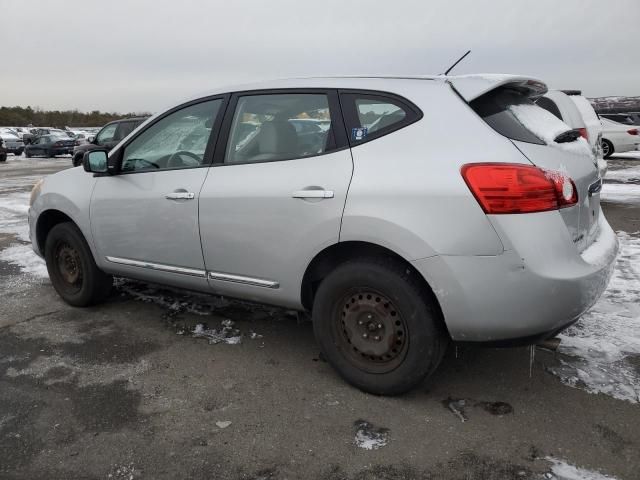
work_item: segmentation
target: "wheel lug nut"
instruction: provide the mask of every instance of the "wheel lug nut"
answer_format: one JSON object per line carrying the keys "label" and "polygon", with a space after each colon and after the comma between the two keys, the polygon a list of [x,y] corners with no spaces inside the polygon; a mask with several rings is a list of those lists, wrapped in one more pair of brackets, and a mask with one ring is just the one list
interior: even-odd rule
{"label": "wheel lug nut", "polygon": [[375,336],[374,339],[375,341],[379,341],[380,339],[380,337],[379,336]]}
{"label": "wheel lug nut", "polygon": [[378,323],[377,327],[378,329],[382,329],[383,325],[380,323]]}
{"label": "wheel lug nut", "polygon": [[368,338],[368,334],[367,333],[363,333],[362,336],[362,338],[366,339]]}
{"label": "wheel lug nut", "polygon": [[362,325],[365,323],[361,320],[359,320],[358,323],[358,325]]}
{"label": "wheel lug nut", "polygon": [[372,318],[373,318],[371,314],[368,314],[367,317],[370,321]]}

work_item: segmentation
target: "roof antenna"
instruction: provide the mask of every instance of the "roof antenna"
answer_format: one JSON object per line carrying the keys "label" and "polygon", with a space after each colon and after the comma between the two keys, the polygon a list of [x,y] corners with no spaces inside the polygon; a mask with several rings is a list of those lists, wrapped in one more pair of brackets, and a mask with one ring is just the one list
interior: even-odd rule
{"label": "roof antenna", "polygon": [[468,55],[471,53],[471,50],[468,50],[465,54],[460,57],[457,61],[442,74],[441,75],[445,76],[449,74],[450,71]]}

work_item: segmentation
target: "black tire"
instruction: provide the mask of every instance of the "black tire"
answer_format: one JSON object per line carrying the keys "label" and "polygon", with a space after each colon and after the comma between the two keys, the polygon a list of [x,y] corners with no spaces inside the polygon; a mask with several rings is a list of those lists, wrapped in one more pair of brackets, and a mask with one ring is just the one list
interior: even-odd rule
{"label": "black tire", "polygon": [[72,158],[72,165],[75,167],[79,166],[82,164],[83,156],[81,155],[77,155]]}
{"label": "black tire", "polygon": [[5,153],[1,153],[0,156],[0,162],[5,162],[7,158],[7,154]]}
{"label": "black tire", "polygon": [[25,152],[25,156],[26,158],[30,158],[32,157],[31,153],[27,150]]}
{"label": "black tire", "polygon": [[312,317],[316,339],[326,359],[348,383],[366,392],[381,395],[395,395],[405,393],[418,385],[436,370],[445,352],[449,337],[442,326],[439,310],[416,274],[394,259],[371,259],[365,258],[349,261],[339,266],[321,282],[314,299]]}
{"label": "black tire", "polygon": [[112,276],[103,272],[97,267],[89,247],[81,232],[73,223],[67,222],[55,225],[47,235],[45,247],[45,258],[50,279],[57,293],[70,305],[84,307],[98,303],[106,299],[110,294],[113,282]]}
{"label": "black tire", "polygon": [[613,145],[610,141],[606,139],[602,139],[603,159],[608,159],[615,151]]}

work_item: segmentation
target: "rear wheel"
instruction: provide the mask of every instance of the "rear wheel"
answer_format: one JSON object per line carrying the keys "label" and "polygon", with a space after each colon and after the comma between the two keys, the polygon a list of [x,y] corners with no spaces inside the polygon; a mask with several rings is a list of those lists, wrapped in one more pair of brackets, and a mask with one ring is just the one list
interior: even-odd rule
{"label": "rear wheel", "polygon": [[27,158],[31,158],[32,156],[29,150],[25,150],[25,157]]}
{"label": "rear wheel", "polygon": [[348,262],[339,266],[322,281],[315,296],[313,308],[313,321],[316,338],[325,357],[345,380],[364,391],[375,394],[390,395],[401,394],[415,387],[433,372],[439,364],[446,348],[447,337],[442,328],[438,310],[416,275],[394,259],[361,259]]}
{"label": "rear wheel", "polygon": [[606,159],[610,157],[614,152],[614,148],[612,143],[608,140],[606,139],[602,139],[602,143],[603,157]]}
{"label": "rear wheel", "polygon": [[72,165],[75,167],[80,166],[82,163],[82,155],[75,155],[72,159]]}
{"label": "rear wheel", "polygon": [[70,305],[82,307],[98,303],[107,298],[111,290],[113,281],[111,276],[101,271],[97,266],[88,245],[79,229],[71,222],[56,224],[47,235],[45,247],[45,258],[50,279],[57,293]]}
{"label": "rear wheel", "polygon": [[5,162],[7,158],[7,154],[5,153],[0,153],[0,162]]}

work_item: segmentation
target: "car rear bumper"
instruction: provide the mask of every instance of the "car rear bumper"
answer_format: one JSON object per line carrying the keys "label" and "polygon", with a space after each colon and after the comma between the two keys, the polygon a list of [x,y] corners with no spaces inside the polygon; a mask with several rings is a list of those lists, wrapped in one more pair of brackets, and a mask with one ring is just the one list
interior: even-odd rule
{"label": "car rear bumper", "polygon": [[[576,320],[597,301],[607,286],[618,250],[618,239],[602,214],[599,218],[599,232],[593,244],[580,254],[573,244],[566,229],[553,229],[554,223],[561,222],[557,211],[533,215],[539,216],[538,223],[547,223],[551,229],[538,230],[538,235],[545,235],[547,231],[554,232],[542,239],[524,233],[518,238],[512,239],[512,248],[497,256],[436,256],[412,262],[431,285],[440,304],[451,337],[454,341],[501,343],[512,341],[531,343],[556,333]],[[502,226],[503,231],[519,228],[518,224],[526,220],[523,214],[519,219],[514,216]]]}

